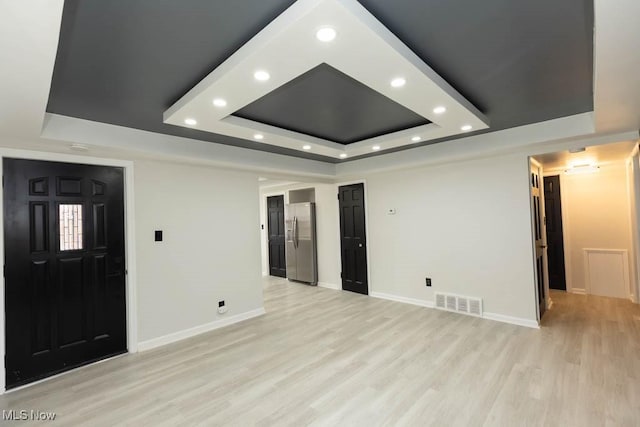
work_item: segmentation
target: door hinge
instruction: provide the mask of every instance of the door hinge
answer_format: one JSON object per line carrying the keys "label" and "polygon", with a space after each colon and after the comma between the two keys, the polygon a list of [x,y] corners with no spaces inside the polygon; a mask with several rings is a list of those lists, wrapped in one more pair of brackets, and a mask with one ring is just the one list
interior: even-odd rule
{"label": "door hinge", "polygon": [[340,195],[338,192],[337,197],[337,199],[340,200]]}
{"label": "door hinge", "polygon": [[340,276],[342,280],[343,277],[343,272],[340,272]]}

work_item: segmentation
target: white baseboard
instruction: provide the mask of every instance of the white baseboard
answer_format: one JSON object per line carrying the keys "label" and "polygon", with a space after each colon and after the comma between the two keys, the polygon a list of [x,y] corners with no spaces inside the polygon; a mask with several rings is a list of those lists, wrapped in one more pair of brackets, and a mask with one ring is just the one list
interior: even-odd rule
{"label": "white baseboard", "polygon": [[483,318],[486,319],[506,323],[537,329],[541,328],[536,320],[532,320],[523,318],[514,317],[495,313],[483,312]]}
{"label": "white baseboard", "polygon": [[572,288],[569,292],[575,294],[584,295],[588,294],[587,293],[585,289],[577,288]]}
{"label": "white baseboard", "polygon": [[[525,319],[493,313],[483,312],[483,318],[486,319],[522,326],[539,329],[539,326],[536,320]],[[432,301],[422,300],[377,292],[370,292],[371,297],[394,301],[404,303],[430,308],[435,308],[435,303]]]}
{"label": "white baseboard", "polygon": [[436,304],[432,301],[422,300],[389,294],[377,292],[369,292],[371,297],[377,298],[415,305],[430,308],[434,308]]}
{"label": "white baseboard", "polygon": [[265,277],[269,275],[269,272],[267,271],[263,271],[262,273],[262,277]]}
{"label": "white baseboard", "polygon": [[336,284],[329,283],[323,282],[318,282],[317,284],[319,287],[336,290],[342,290],[340,286]]}
{"label": "white baseboard", "polygon": [[260,308],[255,310],[254,310],[218,320],[202,325],[156,338],[138,343],[138,350],[140,352],[149,350],[179,341],[217,329],[265,314],[265,308]]}

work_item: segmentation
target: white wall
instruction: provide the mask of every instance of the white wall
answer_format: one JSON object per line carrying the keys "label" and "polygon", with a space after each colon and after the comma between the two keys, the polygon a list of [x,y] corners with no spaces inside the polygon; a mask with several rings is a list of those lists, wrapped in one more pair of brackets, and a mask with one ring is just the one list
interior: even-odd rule
{"label": "white wall", "polygon": [[[143,342],[240,314],[262,308],[262,290],[260,274],[260,249],[258,221],[258,182],[255,174],[202,167],[147,161],[135,161],[135,189],[137,245],[139,340]],[[217,302],[224,299],[230,311],[224,315],[217,314]],[[154,230],[164,230],[164,242],[154,242]]]}
{"label": "white wall", "polygon": [[339,243],[339,216],[336,186],[332,184],[316,183],[305,183],[264,189],[260,193],[260,222],[265,228],[262,232],[262,271],[264,275],[268,274],[267,228],[266,217],[266,198],[271,195],[284,194],[286,204],[288,201],[288,191],[303,188],[315,188],[316,208],[317,254],[319,285],[334,288],[341,289]]}
{"label": "white wall", "polygon": [[563,213],[563,231],[566,235],[565,262],[567,270],[568,291],[581,293],[588,292],[585,265],[584,249],[618,249],[627,250],[630,264],[633,246],[629,215],[630,209],[626,167],[624,161],[613,164],[603,165],[597,173],[571,175],[561,174],[561,197]]}
{"label": "white wall", "polygon": [[[434,301],[433,290],[483,298],[484,311],[535,323],[536,313],[528,177],[528,156],[518,154],[366,176],[368,202],[370,266],[370,291],[427,302]],[[433,288],[425,287],[425,276],[433,279]],[[396,209],[396,215],[387,215],[388,208]]]}

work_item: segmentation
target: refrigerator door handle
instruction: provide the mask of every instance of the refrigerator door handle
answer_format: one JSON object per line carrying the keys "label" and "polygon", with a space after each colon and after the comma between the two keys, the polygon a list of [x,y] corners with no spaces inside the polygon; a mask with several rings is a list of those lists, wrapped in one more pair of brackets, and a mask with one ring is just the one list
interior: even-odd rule
{"label": "refrigerator door handle", "polygon": [[294,216],[293,225],[293,237],[294,247],[297,248],[298,246],[298,225],[297,218],[298,217]]}

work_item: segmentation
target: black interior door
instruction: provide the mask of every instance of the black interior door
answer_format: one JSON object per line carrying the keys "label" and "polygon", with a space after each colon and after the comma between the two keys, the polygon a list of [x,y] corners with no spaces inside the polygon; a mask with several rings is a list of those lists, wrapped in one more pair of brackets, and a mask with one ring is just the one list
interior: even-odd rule
{"label": "black interior door", "polygon": [[286,278],[285,236],[284,219],[284,195],[272,196],[267,198],[268,214],[268,238],[269,260],[269,267],[270,275]]}
{"label": "black interior door", "polygon": [[544,177],[545,216],[546,220],[547,250],[548,264],[549,287],[553,289],[562,290],[566,290],[566,282],[564,252],[563,235],[562,213],[560,191],[560,181],[559,176]]}
{"label": "black interior door", "polygon": [[367,260],[366,251],[365,214],[364,185],[360,184],[339,187],[340,230],[341,242],[342,289],[363,294],[368,294]]}
{"label": "black interior door", "polygon": [[97,360],[126,351],[126,329],[123,170],[118,168],[26,160],[4,159],[5,290],[6,340],[6,384],[11,388]]}

